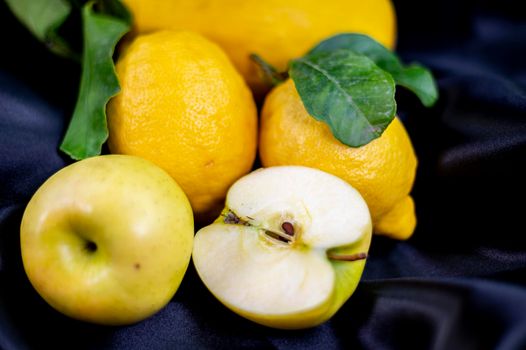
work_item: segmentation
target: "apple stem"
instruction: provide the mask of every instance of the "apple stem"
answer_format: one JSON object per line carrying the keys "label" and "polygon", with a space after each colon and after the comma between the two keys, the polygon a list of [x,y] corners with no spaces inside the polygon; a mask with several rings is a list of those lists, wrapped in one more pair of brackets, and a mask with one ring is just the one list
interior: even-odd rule
{"label": "apple stem", "polygon": [[345,255],[333,254],[329,253],[327,254],[329,259],[333,260],[342,261],[354,261],[366,259],[368,257],[367,253],[361,252],[362,253],[358,253],[349,255]]}

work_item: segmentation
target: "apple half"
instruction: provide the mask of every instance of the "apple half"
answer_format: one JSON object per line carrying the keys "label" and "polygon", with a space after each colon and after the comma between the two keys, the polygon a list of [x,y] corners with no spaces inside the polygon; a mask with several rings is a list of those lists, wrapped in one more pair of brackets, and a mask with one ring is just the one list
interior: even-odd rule
{"label": "apple half", "polygon": [[315,326],[329,319],[351,295],[357,286],[363,271],[372,233],[371,217],[367,205],[357,190],[340,178],[316,169],[298,166],[280,166],[256,170],[236,182],[228,191],[225,210],[214,223],[198,231],[194,239],[193,262],[200,277],[208,289],[226,306],[238,314],[257,323],[275,328],[296,329]]}

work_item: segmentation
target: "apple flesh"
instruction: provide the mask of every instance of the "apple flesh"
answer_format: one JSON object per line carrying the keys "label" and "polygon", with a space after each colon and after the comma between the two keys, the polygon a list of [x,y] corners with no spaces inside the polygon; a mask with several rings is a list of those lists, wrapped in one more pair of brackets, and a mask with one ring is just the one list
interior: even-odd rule
{"label": "apple flesh", "polygon": [[229,190],[226,200],[226,208],[216,222],[200,230],[194,239],[193,261],[199,276],[210,291],[225,305],[236,313],[253,321],[271,327],[290,329],[312,327],[329,319],[353,293],[362,274],[371,238],[372,228],[369,210],[361,195],[350,185],[341,179],[319,170],[297,166],[282,166],[257,170],[237,181]]}
{"label": "apple flesh", "polygon": [[90,158],[73,164],[59,171],[47,180],[32,197],[25,211],[21,226],[21,250],[24,267],[30,281],[38,293],[55,309],[73,318],[98,324],[117,325],[133,323],[152,315],[168,303],[178,288],[189,263],[193,240],[193,216],[189,202],[184,193],[171,177],[160,168],[145,160],[133,156],[110,155]]}

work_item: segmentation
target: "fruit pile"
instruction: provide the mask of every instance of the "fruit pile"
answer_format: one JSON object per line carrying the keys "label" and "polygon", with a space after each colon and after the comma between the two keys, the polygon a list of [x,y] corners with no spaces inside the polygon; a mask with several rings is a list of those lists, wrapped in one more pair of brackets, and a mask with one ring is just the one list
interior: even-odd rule
{"label": "fruit pile", "polygon": [[[411,90],[428,107],[438,98],[431,72],[416,64],[404,66],[393,52],[396,34],[395,13],[389,0],[328,0],[321,4],[313,0],[180,1],[104,0],[87,2],[82,8],[84,50],[82,54],[83,70],[78,103],[60,149],[78,161],[56,173],[41,186],[27,206],[21,226],[22,257],[26,273],[38,293],[55,309],[75,319],[116,326],[140,321],[164,307],[177,291],[192,257],[197,272],[209,291],[234,312],[262,325],[287,329],[311,327],[330,319],[354,292],[364,268],[373,232],[404,240],[411,236],[417,223],[410,193],[418,164],[408,135],[396,115],[395,84]],[[65,41],[56,41],[57,29],[73,8],[66,8],[63,16],[54,18],[44,36],[56,53],[67,54],[70,48]],[[16,1],[8,1],[14,13],[26,21]],[[131,25],[131,32],[120,41],[113,60],[113,49]],[[105,140],[111,155],[100,155]],[[258,151],[262,168],[253,171]],[[194,220],[201,229],[194,235]]]}

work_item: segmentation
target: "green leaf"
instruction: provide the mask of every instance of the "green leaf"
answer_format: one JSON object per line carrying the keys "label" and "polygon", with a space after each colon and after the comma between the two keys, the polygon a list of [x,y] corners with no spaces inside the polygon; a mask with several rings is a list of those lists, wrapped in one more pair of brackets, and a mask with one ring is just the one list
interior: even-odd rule
{"label": "green leaf", "polygon": [[420,65],[414,64],[404,67],[398,57],[392,52],[368,36],[360,34],[340,34],[323,41],[310,51],[311,54],[315,53],[332,51],[340,49],[347,49],[366,56],[375,62],[378,66],[391,74],[397,84],[406,88],[415,93],[425,107],[431,107],[438,99],[438,92],[436,84],[430,71]]}
{"label": "green leaf", "polygon": [[417,64],[412,64],[406,67],[405,67],[398,71],[393,71],[392,74],[397,84],[406,88],[414,93],[420,100],[423,105],[427,107],[430,107],[434,105],[438,99],[438,90],[434,78],[429,70]]}
{"label": "green leaf", "polygon": [[131,25],[132,23],[132,16],[130,12],[124,4],[119,0],[97,0],[96,5],[97,12],[106,14],[120,19]]}
{"label": "green leaf", "polygon": [[381,69],[369,58],[346,49],[313,52],[299,59],[292,61],[289,73],[293,81],[307,111],[315,118],[328,124],[334,136],[343,143],[352,147],[359,147],[380,136],[395,116],[396,104],[394,97],[395,91],[395,84],[390,74]]}
{"label": "green leaf", "polygon": [[94,12],[93,3],[89,3],[84,6],[82,14],[84,41],[82,63],[82,72],[79,95],[71,121],[60,149],[75,159],[82,159],[100,154],[102,145],[106,141],[108,134],[106,119],[106,103],[121,90],[115,72],[112,56],[115,46],[119,40],[129,29],[129,25],[126,21]]}
{"label": "green leaf", "polygon": [[15,15],[29,30],[36,38],[47,45],[49,49],[58,54],[63,56],[75,58],[77,56],[67,43],[57,33],[58,28],[63,24],[71,12],[71,5],[65,0],[6,0],[7,5]]}

